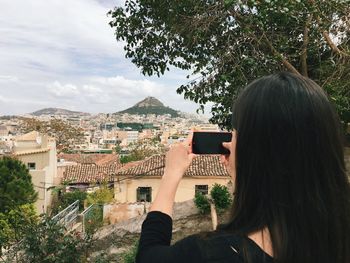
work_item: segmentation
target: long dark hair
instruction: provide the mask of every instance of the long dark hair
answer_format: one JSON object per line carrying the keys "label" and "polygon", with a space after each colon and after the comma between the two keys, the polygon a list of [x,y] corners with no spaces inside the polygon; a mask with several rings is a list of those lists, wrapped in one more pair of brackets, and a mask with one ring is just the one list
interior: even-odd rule
{"label": "long dark hair", "polygon": [[233,106],[233,119],[234,127],[237,131],[236,160],[237,170],[232,219],[225,229],[237,234],[245,235],[267,227],[270,232],[275,261],[283,263],[315,262],[320,263],[350,263],[350,186],[346,174],[344,160],[344,151],[339,120],[324,91],[312,80],[289,73],[283,72],[258,79],[244,89]]}

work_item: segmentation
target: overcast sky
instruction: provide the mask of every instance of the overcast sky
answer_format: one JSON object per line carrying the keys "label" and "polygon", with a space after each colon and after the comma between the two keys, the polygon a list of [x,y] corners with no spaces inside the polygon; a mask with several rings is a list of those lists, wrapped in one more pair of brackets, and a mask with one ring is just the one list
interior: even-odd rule
{"label": "overcast sky", "polygon": [[154,96],[161,100],[164,104],[178,110],[189,112],[194,112],[197,107],[195,103],[184,100],[182,96],[176,94],[176,88],[181,84],[186,83],[186,72],[175,70],[168,73],[160,78],[154,77],[150,78],[141,75],[140,70],[124,57],[123,44],[115,40],[113,31],[108,24],[110,19],[105,14],[116,5],[123,4],[120,0],[0,0],[0,115],[29,113],[42,108],[51,107],[57,107],[93,113],[104,112],[114,112],[125,109],[147,96]]}

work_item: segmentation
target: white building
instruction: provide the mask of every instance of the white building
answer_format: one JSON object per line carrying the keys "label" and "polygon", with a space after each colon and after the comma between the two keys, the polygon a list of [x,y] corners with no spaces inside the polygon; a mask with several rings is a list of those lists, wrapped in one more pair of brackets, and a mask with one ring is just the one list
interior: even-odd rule
{"label": "white building", "polygon": [[55,139],[39,133],[39,132],[34,131],[15,138],[13,150],[14,155],[27,166],[32,177],[34,188],[38,193],[38,199],[35,205],[38,213],[46,213],[50,207],[52,198],[51,191],[47,188],[54,186],[54,180],[57,176],[57,161],[56,144]]}

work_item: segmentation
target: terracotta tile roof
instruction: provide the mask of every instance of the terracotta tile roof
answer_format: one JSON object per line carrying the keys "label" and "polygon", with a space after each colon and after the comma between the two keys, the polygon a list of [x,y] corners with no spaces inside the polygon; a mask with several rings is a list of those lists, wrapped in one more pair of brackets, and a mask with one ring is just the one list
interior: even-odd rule
{"label": "terracotta tile roof", "polygon": [[119,158],[119,156],[115,154],[63,154],[63,153],[58,155],[58,159],[63,159],[67,161],[75,162],[80,163],[93,163],[97,165],[101,165],[118,164],[120,163]]}
{"label": "terracotta tile roof", "polygon": [[89,163],[85,164],[82,164],[67,166],[63,174],[63,182],[70,182],[70,184],[87,183],[92,183],[113,182],[114,180],[114,176],[117,172],[122,166],[121,164],[116,164],[116,163],[105,165],[97,165],[93,163]]}
{"label": "terracotta tile roof", "polygon": [[[84,183],[113,182],[115,175],[124,176],[162,176],[164,172],[165,155],[155,155],[145,160],[128,163],[124,165],[115,163],[106,165],[99,165],[92,163],[84,163],[67,167],[63,174],[63,181],[68,181],[72,184]],[[195,158],[184,176],[188,177],[197,176],[219,176],[228,177],[229,175],[226,170],[226,169],[220,162],[219,155],[200,155]]]}
{"label": "terracotta tile roof", "polygon": [[14,154],[17,156],[32,154],[35,154],[42,153],[46,152],[50,150],[50,148],[46,147],[48,148],[32,149],[20,151],[16,151]]}
{"label": "terracotta tile roof", "polygon": [[[220,155],[200,155],[195,158],[190,166],[184,175],[189,177],[194,176],[230,176],[227,172],[225,167],[220,162]],[[165,159],[165,155],[155,155],[129,168],[125,166],[117,172],[117,175],[129,176],[142,175],[158,176],[162,176],[164,172]]]}

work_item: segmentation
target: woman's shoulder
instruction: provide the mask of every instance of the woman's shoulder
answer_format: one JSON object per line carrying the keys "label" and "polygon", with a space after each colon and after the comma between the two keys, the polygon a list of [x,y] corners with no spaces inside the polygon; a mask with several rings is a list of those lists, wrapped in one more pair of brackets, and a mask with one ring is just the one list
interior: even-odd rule
{"label": "woman's shoulder", "polygon": [[273,261],[271,257],[267,254],[255,243],[247,237],[235,234],[224,232],[206,232],[187,237],[192,242],[194,242],[207,262],[228,262],[246,262],[247,256],[251,259],[251,262],[264,262],[268,263]]}

